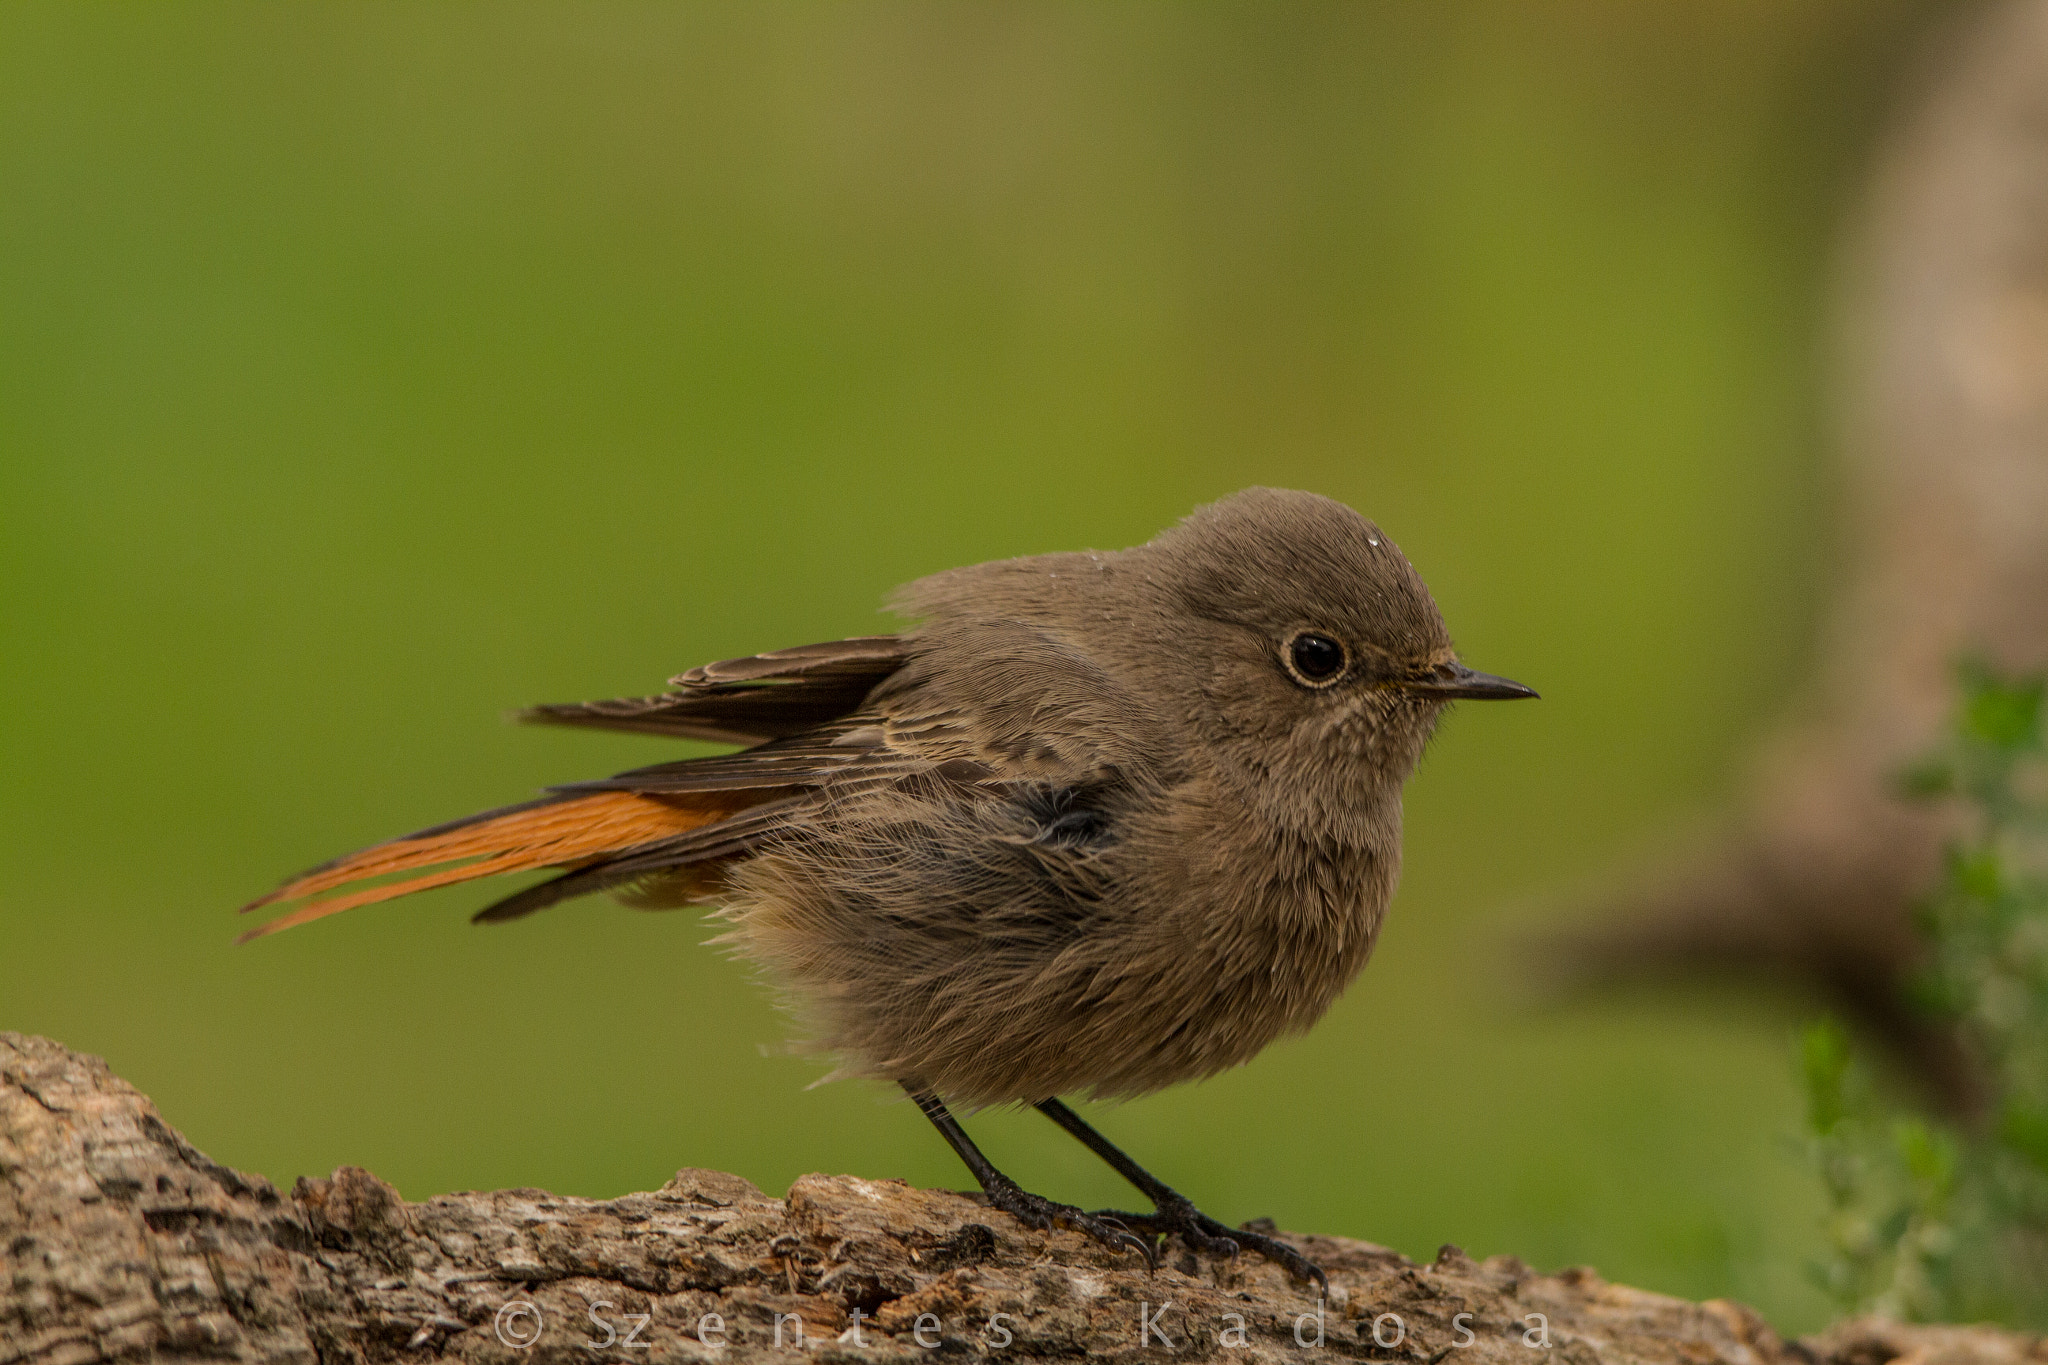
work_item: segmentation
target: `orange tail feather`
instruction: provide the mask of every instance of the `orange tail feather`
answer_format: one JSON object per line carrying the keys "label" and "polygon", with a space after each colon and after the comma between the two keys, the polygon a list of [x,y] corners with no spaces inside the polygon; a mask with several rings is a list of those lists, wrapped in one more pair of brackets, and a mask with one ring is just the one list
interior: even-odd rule
{"label": "orange tail feather", "polygon": [[426,872],[420,876],[313,901],[238,937],[241,943],[341,911],[436,887],[507,872],[583,865],[599,857],[679,834],[724,818],[726,811],[683,808],[631,792],[606,791],[510,812],[435,833],[381,843],[304,874],[244,907],[245,912],[278,902],[299,899],[371,879],[404,872]]}

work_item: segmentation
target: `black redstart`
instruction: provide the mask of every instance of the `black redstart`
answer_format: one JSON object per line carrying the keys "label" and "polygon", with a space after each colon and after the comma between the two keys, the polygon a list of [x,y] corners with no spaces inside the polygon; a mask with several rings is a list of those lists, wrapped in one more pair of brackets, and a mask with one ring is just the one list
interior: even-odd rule
{"label": "black redstart", "polygon": [[[597,890],[639,906],[712,905],[731,927],[720,940],[769,970],[840,1075],[888,1079],[907,1090],[973,1172],[990,1203],[1041,1229],[1058,1220],[1153,1259],[1155,1238],[1175,1234],[1194,1250],[1229,1255],[1245,1244],[1308,1279],[1322,1272],[1282,1241],[1221,1225],[1140,1167],[1062,1104],[1060,1095],[1133,1096],[1221,1071],[1315,1022],[1367,961],[1399,872],[1402,788],[1446,703],[1458,698],[1532,698],[1531,688],[1460,665],[1431,594],[1395,544],[1350,508],[1316,495],[1256,487],[1201,509],[1149,543],[1119,552],[1049,554],[955,569],[910,584],[893,605],[921,623],[902,633],[805,646],[693,668],[657,697],[535,707],[526,719],[744,744],[737,753],[658,764],[392,840],[310,870],[247,908],[320,895],[244,938],[414,891],[509,871],[564,870],[479,912],[479,922],[506,921]],[[1082,1211],[1026,1192],[988,1163],[944,1104],[1031,1103],[1105,1159],[1156,1204],[1152,1214]]]}

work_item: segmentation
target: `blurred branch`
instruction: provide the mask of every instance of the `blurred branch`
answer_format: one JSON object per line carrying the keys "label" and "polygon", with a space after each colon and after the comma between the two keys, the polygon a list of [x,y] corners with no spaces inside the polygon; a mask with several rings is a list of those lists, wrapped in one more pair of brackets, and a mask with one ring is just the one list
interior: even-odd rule
{"label": "blurred branch", "polygon": [[1849,362],[1842,439],[1850,572],[1823,634],[1806,720],[1780,734],[1765,750],[1747,800],[1715,842],[1692,858],[1650,872],[1609,906],[1602,924],[1558,946],[1568,975],[1579,983],[1718,970],[1780,973],[1823,995],[1897,1052],[1952,1113],[1979,1109],[1985,1087],[1948,1026],[1912,1007],[1909,984],[1922,958],[1910,906],[1934,884],[1950,816],[1898,801],[1899,773],[1940,739],[1955,660],[1973,654],[2009,674],[2048,666],[2048,2],[2010,1],[1970,11],[1924,83],[1919,101],[1880,155],[1850,254],[1843,328]]}
{"label": "blurred branch", "polygon": [[411,1205],[366,1171],[348,1167],[282,1195],[266,1181],[221,1167],[194,1149],[105,1064],[40,1038],[0,1033],[0,1363],[195,1358],[230,1361],[806,1359],[805,1355],[920,1360],[943,1348],[1019,1360],[1179,1353],[1257,1361],[1323,1356],[1521,1362],[1545,1346],[1574,1361],[1831,1365],[1934,1358],[1960,1365],[2033,1359],[2028,1340],[1984,1329],[1913,1329],[1853,1322],[1805,1345],[1784,1343],[1749,1309],[1724,1301],[1697,1304],[1604,1283],[1588,1270],[1541,1276],[1509,1256],[1475,1263],[1450,1246],[1424,1266],[1367,1243],[1316,1237],[1295,1239],[1331,1273],[1332,1299],[1320,1305],[1265,1261],[1169,1264],[1151,1277],[1077,1234],[1031,1232],[967,1196],[844,1177],[807,1176],[774,1200],[736,1176],[685,1169],[659,1191],[598,1202],[528,1190],[454,1194]]}

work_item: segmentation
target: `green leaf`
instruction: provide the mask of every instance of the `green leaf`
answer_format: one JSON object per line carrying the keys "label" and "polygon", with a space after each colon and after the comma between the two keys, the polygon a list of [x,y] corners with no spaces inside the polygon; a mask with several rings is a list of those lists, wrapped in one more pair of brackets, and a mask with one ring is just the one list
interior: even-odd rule
{"label": "green leaf", "polygon": [[1910,1206],[1901,1205],[1890,1214],[1877,1226],[1876,1240],[1888,1250],[1895,1251],[1911,1224],[1912,1210]]}
{"label": "green leaf", "polygon": [[1811,1131],[1820,1136],[1831,1135],[1846,1115],[1846,1077],[1852,1056],[1849,1039],[1841,1025],[1831,1018],[1824,1018],[1808,1026],[1801,1036],[1801,1060],[1808,1101],[1808,1120]]}
{"label": "green leaf", "polygon": [[2048,1112],[2013,1099],[2005,1105],[2000,1115],[1996,1130],[1999,1141],[2043,1171],[2048,1171]]}
{"label": "green leaf", "polygon": [[1996,850],[1987,848],[1956,851],[1951,861],[1950,875],[1957,890],[1977,901],[1992,901],[1998,898],[2004,881],[2002,860]]}
{"label": "green leaf", "polygon": [[1961,1015],[1967,1007],[1968,1002],[1962,987],[1935,972],[1924,971],[1905,979],[1901,988],[1907,1003],[1917,1012],[1924,1015],[1953,1017]]}
{"label": "green leaf", "polygon": [[2041,718],[2044,684],[2040,676],[2009,680],[2001,679],[1980,665],[1965,669],[1964,678],[1966,690],[1961,727],[1965,736],[2007,753],[2037,748],[2041,745]]}
{"label": "green leaf", "polygon": [[1898,775],[1900,790],[1907,799],[1926,800],[1955,793],[1959,784],[1955,764],[1944,758],[1932,757],[1903,769]]}
{"label": "green leaf", "polygon": [[1947,1134],[1936,1131],[1917,1118],[1899,1120],[1893,1129],[1894,1140],[1910,1174],[1914,1180],[1930,1187],[1937,1193],[1945,1192],[1953,1183],[1957,1164],[1957,1146]]}

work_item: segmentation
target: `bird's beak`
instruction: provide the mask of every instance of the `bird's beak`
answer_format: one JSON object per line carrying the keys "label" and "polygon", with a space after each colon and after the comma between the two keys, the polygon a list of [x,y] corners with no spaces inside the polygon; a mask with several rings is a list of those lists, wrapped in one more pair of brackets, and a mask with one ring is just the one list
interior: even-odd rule
{"label": "bird's beak", "polygon": [[1476,671],[1456,662],[1436,665],[1421,675],[1394,683],[1397,688],[1439,698],[1500,699],[1536,698],[1539,694],[1532,688],[1505,678]]}

